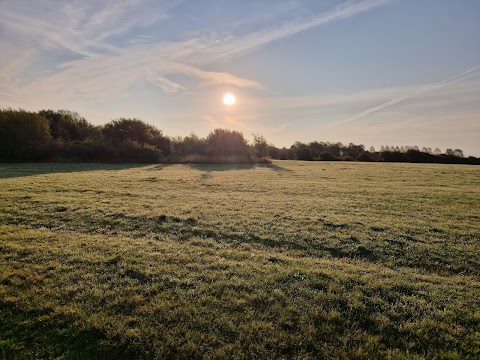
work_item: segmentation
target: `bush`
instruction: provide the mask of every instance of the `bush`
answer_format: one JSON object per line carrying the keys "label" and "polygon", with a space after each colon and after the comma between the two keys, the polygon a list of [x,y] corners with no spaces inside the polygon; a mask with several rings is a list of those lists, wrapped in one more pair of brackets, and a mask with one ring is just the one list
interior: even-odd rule
{"label": "bush", "polygon": [[35,161],[40,159],[40,154],[43,148],[48,145],[51,139],[50,135],[48,122],[46,118],[38,114],[20,110],[9,110],[0,110],[0,161]]}
{"label": "bush", "polygon": [[267,156],[269,149],[268,143],[264,137],[258,134],[254,135],[254,143],[252,148],[252,152],[255,157],[259,159],[265,158]]}
{"label": "bush", "polygon": [[371,156],[369,152],[364,152],[357,157],[357,161],[366,162],[371,162],[375,160],[371,157]]}
{"label": "bush", "polygon": [[43,110],[38,113],[49,121],[50,133],[54,140],[75,141],[80,141],[88,139],[98,139],[102,136],[99,128],[94,126],[88,122],[85,118],[81,117],[78,113],[64,110],[55,111],[51,110]]}
{"label": "bush", "polygon": [[295,156],[297,160],[304,160],[309,161],[313,160],[312,150],[308,147],[305,145],[299,146],[301,147],[296,148],[296,151]]}
{"label": "bush", "polygon": [[327,152],[324,152],[320,154],[319,159],[322,161],[335,161],[339,160],[338,158]]}
{"label": "bush", "polygon": [[216,129],[209,134],[206,140],[207,146],[206,150],[206,154],[212,156],[245,156],[248,158],[249,151],[248,150],[248,144],[244,137],[242,133],[226,129]]}

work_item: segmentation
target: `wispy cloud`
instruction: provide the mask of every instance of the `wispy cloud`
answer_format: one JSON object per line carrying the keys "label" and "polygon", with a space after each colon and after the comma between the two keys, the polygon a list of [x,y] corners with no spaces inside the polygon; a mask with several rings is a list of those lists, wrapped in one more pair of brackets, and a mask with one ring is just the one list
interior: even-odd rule
{"label": "wispy cloud", "polygon": [[336,125],[340,124],[347,123],[360,119],[369,115],[410,99],[430,91],[462,81],[475,77],[480,75],[480,72],[471,73],[480,68],[480,66],[476,66],[468,70],[459,74],[443,80],[439,82],[425,86],[420,89],[403,96],[397,97],[374,107],[372,107],[346,119],[333,123]]}
{"label": "wispy cloud", "polygon": [[[53,1],[39,0],[33,7],[30,2],[1,3],[0,21],[12,37],[11,42],[22,39],[21,56],[18,62],[0,71],[0,90],[25,99],[36,97],[38,103],[46,97],[35,95],[54,92],[64,97],[90,96],[96,100],[118,94],[142,80],[155,85],[168,94],[191,91],[186,86],[168,79],[170,74],[182,74],[196,80],[198,86],[225,84],[246,88],[264,89],[258,81],[219,71],[205,70],[215,64],[244,54],[274,41],[291,36],[303,31],[355,16],[387,4],[393,0],[378,0],[348,1],[330,11],[243,35],[197,34],[183,40],[170,42],[166,41],[159,42],[151,35],[135,35],[127,40],[122,47],[112,42],[113,38],[139,27],[144,27],[167,18],[170,12],[181,0],[152,1],[148,0],[69,1],[59,4]],[[46,54],[56,54],[57,62],[50,73],[40,72],[31,74]],[[42,18],[35,12],[37,6],[52,16]],[[64,60],[64,52],[75,55],[74,59]],[[21,77],[26,83],[20,86],[18,81]],[[9,57],[16,57],[12,51]]]}
{"label": "wispy cloud", "polygon": [[238,77],[234,75],[227,73],[223,72],[205,71],[194,67],[179,63],[175,64],[171,64],[171,71],[177,71],[177,72],[196,77],[205,81],[204,85],[205,84],[230,84],[238,87],[249,88],[253,88],[262,89],[263,87],[256,81],[248,79]]}
{"label": "wispy cloud", "polygon": [[147,80],[152,84],[161,88],[168,94],[175,93],[181,91],[186,90],[183,86],[168,79],[157,74],[152,73],[147,70],[145,70]]}
{"label": "wispy cloud", "polygon": [[342,4],[327,12],[285,23],[283,25],[254,32],[240,37],[233,36],[222,39],[218,39],[214,42],[200,51],[196,58],[196,62],[201,64],[211,62],[212,58],[219,60],[226,60],[234,57],[243,55],[257,48],[265,45],[274,41],[289,37],[301,32],[343,20],[388,4],[394,0],[365,0],[367,1],[353,2],[349,1]]}

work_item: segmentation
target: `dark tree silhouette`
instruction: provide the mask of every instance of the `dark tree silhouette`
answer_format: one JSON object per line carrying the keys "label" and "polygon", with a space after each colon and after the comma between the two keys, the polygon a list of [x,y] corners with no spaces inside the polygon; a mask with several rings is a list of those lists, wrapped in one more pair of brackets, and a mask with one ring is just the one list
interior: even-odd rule
{"label": "dark tree silhouette", "polygon": [[207,144],[206,154],[216,156],[244,156],[248,154],[248,144],[242,133],[236,131],[225,129],[216,129],[209,134],[206,140]]}
{"label": "dark tree silhouette", "polygon": [[99,128],[92,125],[84,118],[79,115],[78,113],[64,110],[55,111],[51,110],[43,110],[38,113],[48,120],[51,135],[54,140],[60,139],[66,141],[79,141],[89,139],[97,139],[101,137],[101,133]]}
{"label": "dark tree silhouette", "polygon": [[292,146],[292,150],[294,151],[295,155],[295,159],[300,160],[306,160],[308,161],[313,160],[313,156],[312,151],[309,146],[303,143],[297,142]]}
{"label": "dark tree silhouette", "polygon": [[461,157],[459,158],[464,158],[464,155],[463,150],[459,149],[455,149],[454,152],[454,156]]}
{"label": "dark tree silhouette", "polygon": [[44,117],[38,114],[29,112],[22,110],[14,110],[8,109],[0,111],[0,161],[7,161],[37,160],[46,147],[49,143],[51,139],[48,120]]}
{"label": "dark tree silhouette", "polygon": [[258,161],[268,156],[273,159],[292,160],[308,160],[335,161],[339,160],[432,163],[480,164],[480,159],[470,156],[466,159],[461,149],[447,149],[443,155],[438,148],[433,149],[424,147],[420,151],[418,146],[382,146],[377,153],[373,145],[368,152],[363,145],[348,144],[313,141],[307,144],[297,141],[289,148],[284,147],[280,149],[268,144],[267,140],[260,134],[253,134],[254,140],[250,147],[241,132],[225,129],[216,129],[205,138],[201,138],[194,134],[184,137],[171,138],[163,135],[161,130],[139,119],[120,118],[112,121],[103,126],[94,126],[77,113],[63,110],[43,110],[37,113],[20,110],[5,109],[0,111],[0,161],[58,161],[133,162],[243,162]]}
{"label": "dark tree silhouette", "polygon": [[269,147],[266,138],[259,134],[252,134],[254,138],[253,148],[253,152],[255,156],[259,158],[263,158],[267,156]]}

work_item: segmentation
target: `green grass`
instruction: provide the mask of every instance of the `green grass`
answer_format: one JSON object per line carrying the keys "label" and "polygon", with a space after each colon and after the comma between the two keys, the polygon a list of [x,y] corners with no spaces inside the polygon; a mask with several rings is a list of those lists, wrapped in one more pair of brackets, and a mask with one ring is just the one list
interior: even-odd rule
{"label": "green grass", "polygon": [[0,358],[92,359],[153,358],[307,358],[476,359],[480,357],[480,167],[449,165],[344,163],[279,161],[272,164],[200,165],[0,164]]}

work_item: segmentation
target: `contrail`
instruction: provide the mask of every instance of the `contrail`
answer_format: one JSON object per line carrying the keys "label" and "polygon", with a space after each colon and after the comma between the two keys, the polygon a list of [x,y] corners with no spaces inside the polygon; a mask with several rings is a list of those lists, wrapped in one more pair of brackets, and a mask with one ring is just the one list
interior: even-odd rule
{"label": "contrail", "polygon": [[306,18],[296,21],[288,22],[281,26],[276,28],[257,31],[243,37],[222,42],[217,46],[212,47],[209,51],[207,60],[211,58],[218,59],[219,57],[226,58],[231,58],[235,56],[243,55],[256,48],[262,47],[274,41],[292,36],[298,33],[311,29],[316,28],[350,18],[355,16],[392,3],[395,0],[366,0],[354,2],[348,0],[334,8],[333,10],[319,14],[310,18]]}
{"label": "contrail", "polygon": [[442,83],[444,82],[448,82],[452,80],[467,74],[479,68],[480,68],[480,64],[479,66],[476,66],[458,75],[452,77],[448,79],[442,81]]}
{"label": "contrail", "polygon": [[[480,75],[480,71],[479,73],[469,74],[479,68],[480,68],[480,64],[462,73],[446,79],[409,94],[404,96],[398,97],[391,100],[382,104],[371,108],[357,114],[349,118],[333,123],[335,125],[351,122],[364,117],[370,114],[389,107],[397,104],[411,98],[429,91],[442,87]],[[468,74],[471,75],[464,76]]]}

